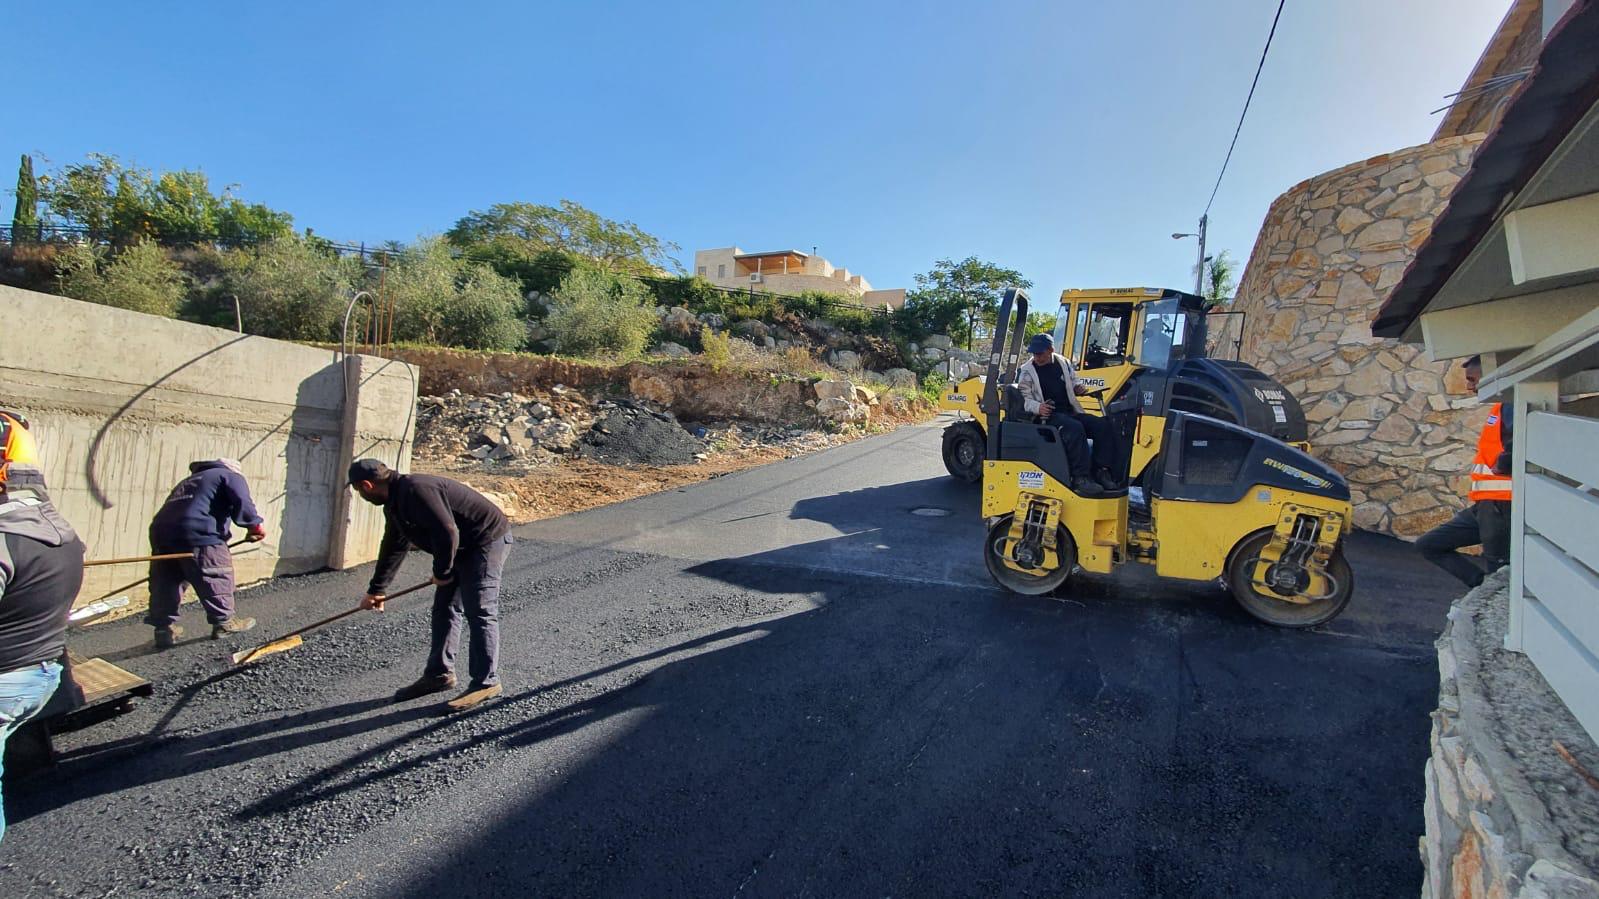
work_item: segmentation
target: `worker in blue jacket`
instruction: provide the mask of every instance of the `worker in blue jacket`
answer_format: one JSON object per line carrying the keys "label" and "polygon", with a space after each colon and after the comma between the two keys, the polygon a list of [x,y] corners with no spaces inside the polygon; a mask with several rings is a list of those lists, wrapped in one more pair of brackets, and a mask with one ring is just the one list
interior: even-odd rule
{"label": "worker in blue jacket", "polygon": [[255,619],[235,617],[235,576],[230,550],[231,524],[246,528],[248,541],[258,542],[266,538],[263,518],[256,509],[239,463],[229,459],[191,462],[189,475],[173,489],[149,527],[152,555],[188,553],[190,558],[153,561],[150,567],[150,609],[144,621],[154,627],[157,648],[171,648],[183,631],[176,623],[184,585],[193,587],[204,609],[214,639],[252,629]]}

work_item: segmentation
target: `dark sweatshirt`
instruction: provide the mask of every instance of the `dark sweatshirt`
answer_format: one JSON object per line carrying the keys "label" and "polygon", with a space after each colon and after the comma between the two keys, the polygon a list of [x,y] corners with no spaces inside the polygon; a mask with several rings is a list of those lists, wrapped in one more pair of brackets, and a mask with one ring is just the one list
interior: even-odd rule
{"label": "dark sweatshirt", "polygon": [[204,546],[227,544],[231,535],[229,522],[245,527],[263,524],[263,520],[254,506],[248,486],[243,476],[230,469],[220,460],[194,462],[190,466],[191,474],[175,487],[153,519],[150,530],[152,546],[164,550],[179,551]]}
{"label": "dark sweatshirt", "polygon": [[69,614],[82,583],[85,546],[48,500],[30,493],[19,491],[0,496],[0,672],[9,672],[62,657]]}
{"label": "dark sweatshirt", "polygon": [[510,523],[498,507],[473,489],[457,481],[431,475],[401,475],[392,480],[384,507],[386,525],[374,574],[368,589],[371,594],[385,594],[409,550],[413,547],[433,555],[433,576],[443,579],[452,577],[457,553],[464,548],[485,546],[505,536],[510,531]]}

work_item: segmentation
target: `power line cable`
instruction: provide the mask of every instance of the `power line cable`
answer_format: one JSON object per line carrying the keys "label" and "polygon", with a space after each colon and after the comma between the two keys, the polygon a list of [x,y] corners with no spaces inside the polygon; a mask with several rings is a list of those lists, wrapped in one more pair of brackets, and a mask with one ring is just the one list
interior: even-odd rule
{"label": "power line cable", "polygon": [[1237,142],[1272,42],[1279,19],[1287,0],[1280,0],[1267,40],[1236,129],[1211,195],[1204,212],[1207,216],[1219,189]]}

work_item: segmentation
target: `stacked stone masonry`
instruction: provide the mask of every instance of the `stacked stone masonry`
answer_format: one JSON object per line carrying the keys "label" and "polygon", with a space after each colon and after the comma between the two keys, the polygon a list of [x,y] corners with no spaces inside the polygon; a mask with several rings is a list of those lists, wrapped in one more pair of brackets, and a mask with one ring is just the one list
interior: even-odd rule
{"label": "stacked stone masonry", "polygon": [[1454,605],[1437,644],[1440,679],[1439,707],[1432,717],[1429,758],[1422,772],[1425,787],[1424,833],[1419,846],[1424,872],[1423,899],[1458,897],[1513,899],[1599,899],[1599,838],[1594,831],[1594,814],[1599,811],[1599,792],[1555,748],[1557,744],[1580,765],[1592,765],[1599,751],[1524,655],[1502,650],[1508,603],[1508,572],[1501,570]]}
{"label": "stacked stone masonry", "polygon": [[1463,487],[1485,411],[1466,391],[1458,365],[1430,362],[1419,347],[1372,337],[1369,323],[1422,244],[1483,137],[1474,133],[1371,158],[1299,183],[1273,202],[1245,271],[1233,309],[1246,315],[1226,317],[1229,325],[1217,330],[1214,344],[1223,356],[1237,342],[1240,358],[1284,383],[1306,409],[1313,452],[1342,471],[1351,483],[1357,527],[1413,538],[1450,517],[1464,502]]}

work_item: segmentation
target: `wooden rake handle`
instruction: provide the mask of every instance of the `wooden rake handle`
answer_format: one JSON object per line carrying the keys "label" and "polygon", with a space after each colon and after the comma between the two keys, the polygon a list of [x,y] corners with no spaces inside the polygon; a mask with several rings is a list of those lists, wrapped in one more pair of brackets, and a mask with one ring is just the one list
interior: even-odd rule
{"label": "wooden rake handle", "polygon": [[[364,610],[359,607],[339,613],[284,635],[279,640],[287,639],[298,636],[302,636],[311,631],[322,627]],[[432,585],[431,579],[386,596],[385,602],[392,600],[423,589]]]}
{"label": "wooden rake handle", "polygon": [[[83,562],[84,567],[144,562],[184,559],[193,558],[195,553],[191,552],[173,553],[141,556],[87,561]],[[231,549],[250,541],[246,540],[240,540],[227,545]]]}

